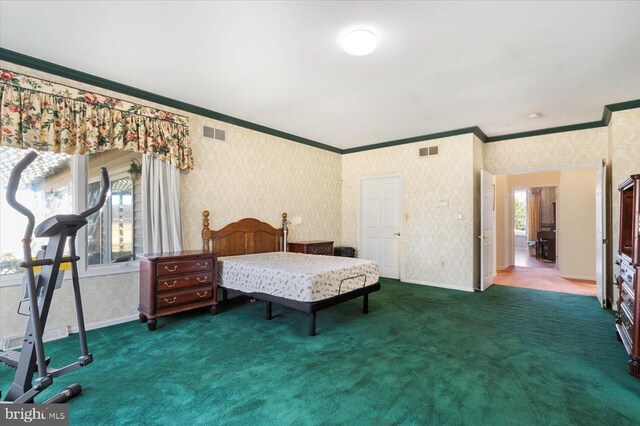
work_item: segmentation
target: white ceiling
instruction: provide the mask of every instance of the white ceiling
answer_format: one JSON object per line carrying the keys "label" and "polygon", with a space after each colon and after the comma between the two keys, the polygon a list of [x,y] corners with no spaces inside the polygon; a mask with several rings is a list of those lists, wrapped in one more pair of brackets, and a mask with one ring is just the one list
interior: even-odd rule
{"label": "white ceiling", "polygon": [[[490,136],[599,120],[605,104],[640,99],[640,2],[219,2],[0,2],[0,46],[5,48],[340,148],[352,147],[478,125]],[[367,57],[348,56],[338,44],[339,35],[358,26],[370,29],[379,36],[379,48]],[[525,118],[531,112],[542,112],[545,117],[534,120]]]}

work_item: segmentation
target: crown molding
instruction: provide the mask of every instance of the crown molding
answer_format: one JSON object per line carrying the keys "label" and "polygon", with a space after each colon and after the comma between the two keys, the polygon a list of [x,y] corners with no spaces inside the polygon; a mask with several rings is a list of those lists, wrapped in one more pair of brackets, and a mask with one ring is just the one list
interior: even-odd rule
{"label": "crown molding", "polygon": [[605,105],[601,119],[596,121],[494,136],[488,136],[477,126],[470,127],[366,145],[358,147],[343,149],[248,121],[140,89],[30,56],[0,47],[0,60],[23,66],[98,87],[188,112],[259,132],[339,154],[347,154],[382,148],[467,134],[473,134],[485,143],[504,141],[536,136],[602,127],[608,126],[613,112],[640,108],[640,99]]}
{"label": "crown molding", "polygon": [[468,127],[459,129],[435,133],[424,135],[401,139],[384,142],[345,149],[343,150],[343,154],[348,154],[365,151],[413,143],[462,135],[467,134],[476,134],[481,140],[487,136],[477,127]]}
{"label": "crown molding", "polygon": [[518,139],[536,136],[582,130],[600,127],[607,127],[602,121],[594,121],[590,122],[568,125],[555,127],[535,130],[495,136],[489,136],[485,142],[488,143],[503,141],[507,140]]}

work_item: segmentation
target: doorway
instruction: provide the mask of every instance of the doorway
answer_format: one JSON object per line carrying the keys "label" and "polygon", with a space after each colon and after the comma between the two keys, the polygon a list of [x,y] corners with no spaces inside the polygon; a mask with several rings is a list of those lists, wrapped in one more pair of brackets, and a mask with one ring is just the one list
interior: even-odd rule
{"label": "doorway", "polygon": [[544,186],[540,187],[513,188],[513,204],[512,208],[513,218],[513,242],[512,249],[513,265],[517,267],[540,268],[556,268],[557,261],[556,220],[557,194],[557,186]]}
{"label": "doorway", "polygon": [[359,237],[360,257],[378,262],[380,270],[380,275],[387,278],[400,279],[401,257],[402,197],[403,191],[401,175],[392,175],[388,176],[360,178]]}
{"label": "doorway", "polygon": [[594,296],[598,296],[596,282],[598,272],[596,266],[602,253],[598,246],[603,240],[597,237],[599,230],[597,223],[598,211],[597,182],[601,173],[601,169],[587,168],[567,169],[538,172],[504,174],[496,176],[496,254],[497,274],[494,280],[495,284]]}

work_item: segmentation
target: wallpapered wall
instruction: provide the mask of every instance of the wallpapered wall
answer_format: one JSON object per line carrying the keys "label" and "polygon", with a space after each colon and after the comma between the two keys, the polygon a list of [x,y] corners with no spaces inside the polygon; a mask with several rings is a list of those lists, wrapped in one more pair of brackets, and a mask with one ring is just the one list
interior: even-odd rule
{"label": "wallpapered wall", "polygon": [[[344,155],[342,159],[342,244],[358,247],[359,178],[400,173],[403,177],[404,193],[404,213],[401,274],[404,281],[471,290],[473,286],[474,263],[473,259],[474,165],[473,137],[469,134],[460,136],[361,152]],[[419,148],[438,145],[439,152],[438,156],[418,157]],[[448,199],[448,207],[437,207],[440,199]],[[462,219],[457,218],[458,213],[462,215]]]}
{"label": "wallpapered wall", "polygon": [[[112,323],[131,320],[137,317],[138,299],[138,272],[121,274],[81,278],[82,298],[84,310],[85,322],[88,328],[95,328]],[[0,340],[9,337],[19,336],[23,334],[29,318],[16,314],[17,305],[21,297],[21,286],[0,288]],[[67,271],[62,287],[55,292],[47,325],[47,330],[53,330],[67,326],[77,332],[72,284],[70,279],[71,274]],[[91,340],[88,346],[91,350]]]}
{"label": "wallpapered wall", "polygon": [[540,197],[540,211],[539,215],[540,219],[540,227],[542,228],[549,229],[555,225],[554,207],[553,203],[557,202],[556,201],[556,187],[542,187]]}
{"label": "wallpapered wall", "polygon": [[598,163],[603,159],[608,158],[608,140],[607,127],[553,134],[489,143],[484,145],[484,164],[486,169],[493,172],[506,171],[525,171],[529,170],[558,168],[570,166],[579,166]]}
{"label": "wallpapered wall", "polygon": [[[289,240],[330,239],[338,245],[341,238],[341,155],[213,120],[191,115],[190,120],[192,146],[196,166],[194,170],[182,173],[181,179],[183,231],[183,240],[186,249],[198,249],[202,247],[201,233],[202,227],[201,214],[203,210],[210,210],[211,229],[218,229],[229,223],[247,217],[254,217],[278,227],[281,227],[281,214],[286,211],[290,217],[298,215],[304,220],[300,226],[290,228]],[[226,130],[227,143],[202,138],[202,124]]]}

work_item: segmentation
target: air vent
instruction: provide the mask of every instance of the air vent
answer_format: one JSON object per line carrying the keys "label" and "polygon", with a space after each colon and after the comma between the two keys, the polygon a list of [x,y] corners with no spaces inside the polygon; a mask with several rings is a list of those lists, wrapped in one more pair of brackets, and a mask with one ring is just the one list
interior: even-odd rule
{"label": "air vent", "polygon": [[429,147],[419,148],[419,156],[422,157],[436,155],[438,154],[438,146],[433,146]]}
{"label": "air vent", "polygon": [[226,141],[226,131],[221,129],[214,128],[209,126],[203,126],[203,136],[204,138],[213,139],[221,141]]}

